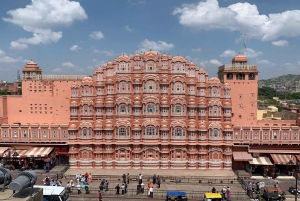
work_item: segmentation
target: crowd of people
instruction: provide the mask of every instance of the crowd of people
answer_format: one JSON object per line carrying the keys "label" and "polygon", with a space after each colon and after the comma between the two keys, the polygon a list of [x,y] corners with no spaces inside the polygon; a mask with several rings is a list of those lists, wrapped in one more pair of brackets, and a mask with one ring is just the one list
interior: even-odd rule
{"label": "crowd of people", "polygon": [[78,173],[75,175],[75,179],[74,181],[72,177],[68,183],[67,182],[66,188],[69,194],[70,193],[72,192],[74,187],[76,187],[78,194],[81,194],[83,188],[86,192],[86,194],[88,194],[90,193],[89,189],[89,185],[92,181],[92,177],[91,173],[79,174]]}
{"label": "crowd of people", "polygon": [[[221,192],[222,198],[224,200],[231,201],[231,196],[230,198],[231,193],[230,188],[229,186],[225,187],[227,186],[223,186],[223,187],[220,192]],[[217,191],[215,187],[213,187],[211,191],[213,193],[217,193]]]}

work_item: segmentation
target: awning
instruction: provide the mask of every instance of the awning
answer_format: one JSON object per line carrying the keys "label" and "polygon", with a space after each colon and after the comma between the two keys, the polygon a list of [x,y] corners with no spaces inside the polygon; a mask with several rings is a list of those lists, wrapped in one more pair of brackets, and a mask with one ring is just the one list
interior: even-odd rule
{"label": "awning", "polygon": [[234,161],[252,161],[253,157],[251,156],[252,155],[248,153],[244,151],[245,152],[233,152],[233,157]]}
{"label": "awning", "polygon": [[253,160],[248,162],[251,164],[254,165],[273,165],[269,158],[267,157],[260,157],[256,158],[253,158]]}
{"label": "awning", "polygon": [[4,152],[5,152],[10,148],[8,147],[0,147],[0,157],[3,157]]}
{"label": "awning", "polygon": [[19,149],[15,150],[12,154],[11,152],[11,158],[25,158],[25,153],[29,150],[25,149]]}
{"label": "awning", "polygon": [[272,158],[275,164],[285,165],[290,163],[289,162],[292,160],[292,156],[289,154],[270,154],[270,155]]}
{"label": "awning", "polygon": [[30,158],[31,156],[31,158],[34,157],[44,157],[49,155],[54,148],[55,147],[35,147],[29,150],[25,153],[25,156]]}

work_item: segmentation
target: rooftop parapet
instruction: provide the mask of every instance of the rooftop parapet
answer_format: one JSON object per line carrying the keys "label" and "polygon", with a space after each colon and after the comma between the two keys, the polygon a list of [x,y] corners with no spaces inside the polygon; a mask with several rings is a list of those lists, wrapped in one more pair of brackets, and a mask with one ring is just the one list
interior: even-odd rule
{"label": "rooftop parapet", "polygon": [[[32,79],[33,80],[37,80],[54,81],[80,81],[85,77],[91,77],[88,75],[41,75],[40,77],[36,77]],[[26,76],[25,79],[24,78],[23,76],[23,80],[31,80],[30,78],[31,77]]]}
{"label": "rooftop parapet", "polygon": [[238,70],[247,71],[257,71],[258,69],[257,65],[238,65],[226,64],[221,66],[220,66],[218,70],[221,71],[234,71]]}

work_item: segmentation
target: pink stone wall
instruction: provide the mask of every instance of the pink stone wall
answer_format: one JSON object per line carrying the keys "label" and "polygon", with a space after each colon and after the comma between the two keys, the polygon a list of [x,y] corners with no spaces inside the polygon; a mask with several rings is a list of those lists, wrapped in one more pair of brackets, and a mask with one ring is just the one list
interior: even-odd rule
{"label": "pink stone wall", "polygon": [[232,110],[233,111],[232,122],[233,125],[256,125],[257,119],[257,109],[258,87],[258,77],[256,77],[256,80],[228,80],[224,79],[224,82],[230,84],[231,88]]}
{"label": "pink stone wall", "polygon": [[22,92],[23,96],[7,96],[8,100],[7,105],[8,117],[8,124],[18,123],[41,124],[67,124],[70,120],[70,110],[69,106],[71,94],[71,86],[75,81],[38,81],[23,81],[22,84],[23,91]]}

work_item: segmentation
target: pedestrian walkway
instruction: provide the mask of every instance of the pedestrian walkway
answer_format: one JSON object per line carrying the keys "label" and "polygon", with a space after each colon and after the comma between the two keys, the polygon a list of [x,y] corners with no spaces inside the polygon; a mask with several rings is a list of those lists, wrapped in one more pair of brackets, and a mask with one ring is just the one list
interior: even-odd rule
{"label": "pedestrian walkway", "polygon": [[129,173],[131,175],[132,175],[136,176],[140,174],[145,175],[155,175],[153,174],[165,176],[189,177],[193,176],[198,177],[209,177],[230,178],[235,178],[237,177],[235,173],[231,170],[198,170],[176,169],[169,170],[159,169],[107,169],[85,169],[77,168],[75,169],[70,169],[64,174],[67,175],[74,175],[77,173],[81,174],[85,174],[87,172],[92,174],[93,175],[121,175]]}

